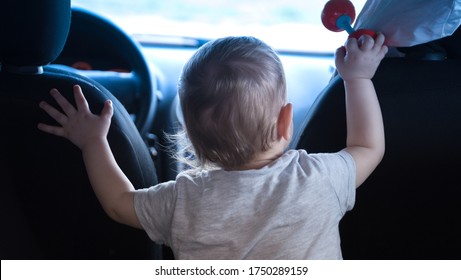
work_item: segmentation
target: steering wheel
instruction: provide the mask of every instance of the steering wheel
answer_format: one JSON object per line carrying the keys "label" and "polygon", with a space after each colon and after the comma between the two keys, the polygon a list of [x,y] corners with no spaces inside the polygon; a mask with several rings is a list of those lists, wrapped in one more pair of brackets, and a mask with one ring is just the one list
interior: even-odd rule
{"label": "steering wheel", "polygon": [[124,106],[132,118],[140,133],[144,138],[151,128],[154,118],[157,103],[156,94],[157,88],[156,77],[152,74],[146,61],[141,51],[140,45],[120,28],[109,20],[87,10],[73,7],[70,31],[64,48],[59,57],[52,63],[90,78],[107,88]]}

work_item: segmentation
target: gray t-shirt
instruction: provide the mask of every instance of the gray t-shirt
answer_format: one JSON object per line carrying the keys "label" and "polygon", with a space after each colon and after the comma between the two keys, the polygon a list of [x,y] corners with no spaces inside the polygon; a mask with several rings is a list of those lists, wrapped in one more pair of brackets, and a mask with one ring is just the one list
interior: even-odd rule
{"label": "gray t-shirt", "polygon": [[338,225],[345,212],[351,209],[355,202],[355,164],[351,155],[344,151],[336,153],[308,154],[303,150],[290,150],[272,163],[260,169],[255,170],[235,171],[214,170],[198,172],[194,174],[182,173],[178,175],[175,181],[166,182],[150,188],[137,190],[134,197],[135,210],[140,223],[152,240],[158,243],[164,243],[171,247],[176,259],[342,259]]}

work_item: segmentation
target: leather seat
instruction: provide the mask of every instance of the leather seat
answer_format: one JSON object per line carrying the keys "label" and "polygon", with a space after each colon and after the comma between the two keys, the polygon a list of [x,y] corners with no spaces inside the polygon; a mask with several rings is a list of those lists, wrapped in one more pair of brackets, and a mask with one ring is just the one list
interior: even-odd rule
{"label": "leather seat", "polygon": [[107,89],[90,79],[49,65],[62,52],[68,33],[71,20],[70,0],[53,0],[31,1],[17,0],[1,4],[0,31],[0,125],[1,129],[0,146],[0,162],[2,230],[0,254],[2,259],[149,259],[161,257],[160,247],[152,243],[144,231],[128,227],[114,222],[104,213],[90,186],[79,149],[65,139],[41,132],[36,128],[39,122],[54,123],[37,105],[42,100],[55,104],[48,91],[55,86],[69,99],[73,101],[72,88],[73,84],[80,84],[93,112],[100,112],[104,101],[109,98],[114,102],[114,114],[108,138],[116,159],[135,187],[147,187],[157,183],[155,166],[146,146],[132,120],[122,105]]}
{"label": "leather seat", "polygon": [[[458,29],[452,36],[422,45],[403,49],[405,57],[389,57],[384,59],[373,79],[383,114],[386,142],[386,152],[383,160],[374,172],[357,191],[355,208],[346,214],[340,225],[343,253],[344,259],[461,259],[461,182],[459,174],[461,151],[461,61],[461,30]],[[303,134],[293,140],[293,148],[305,148],[309,152],[333,152],[345,147],[346,127],[343,80],[335,76],[316,101],[304,122]]]}

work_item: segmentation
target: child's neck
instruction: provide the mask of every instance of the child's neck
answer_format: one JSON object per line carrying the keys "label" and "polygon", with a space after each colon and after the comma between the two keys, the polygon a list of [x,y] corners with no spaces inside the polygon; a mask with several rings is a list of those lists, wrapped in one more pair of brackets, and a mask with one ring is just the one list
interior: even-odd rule
{"label": "child's neck", "polygon": [[248,162],[240,167],[236,168],[236,170],[242,170],[259,169],[271,163],[275,160],[279,158],[283,153],[285,148],[286,148],[287,144],[283,142],[276,142],[272,147],[264,152],[257,154]]}

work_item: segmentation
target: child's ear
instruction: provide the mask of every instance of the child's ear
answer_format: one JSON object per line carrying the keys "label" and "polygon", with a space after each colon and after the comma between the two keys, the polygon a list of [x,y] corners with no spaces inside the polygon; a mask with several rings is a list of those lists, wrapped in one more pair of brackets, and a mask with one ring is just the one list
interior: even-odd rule
{"label": "child's ear", "polygon": [[293,108],[291,103],[287,103],[286,105],[281,108],[279,115],[277,126],[278,139],[283,138],[287,141],[291,141],[290,140],[292,136],[293,128],[292,122]]}

